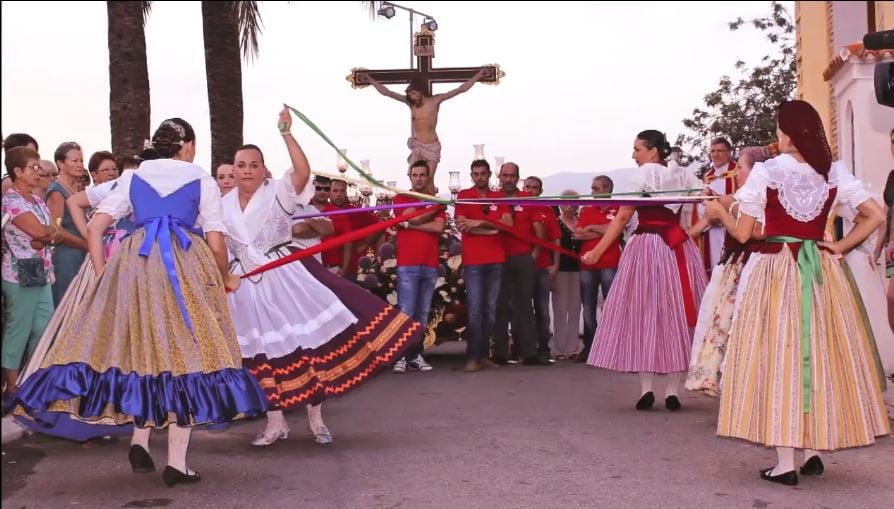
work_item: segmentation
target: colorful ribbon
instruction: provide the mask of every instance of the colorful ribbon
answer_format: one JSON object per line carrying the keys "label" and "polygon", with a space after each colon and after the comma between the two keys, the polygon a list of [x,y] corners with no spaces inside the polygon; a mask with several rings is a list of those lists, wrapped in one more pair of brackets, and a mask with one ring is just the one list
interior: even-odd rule
{"label": "colorful ribbon", "polygon": [[178,218],[168,215],[148,218],[137,225],[137,227],[145,227],[147,233],[139,251],[139,255],[145,258],[150,255],[154,241],[158,241],[163,263],[175,294],[181,314],[190,332],[194,334],[193,326],[184,299],[177,275],[171,238],[171,233],[175,236],[180,246],[184,251],[189,249],[192,243],[186,232],[191,232],[203,237],[203,231],[187,226]]}
{"label": "colorful ribbon", "polygon": [[800,275],[801,305],[800,319],[802,348],[801,353],[801,367],[802,387],[804,403],[804,413],[809,413],[811,409],[812,389],[812,377],[810,347],[811,338],[810,329],[813,306],[813,293],[814,283],[822,285],[822,278],[819,249],[815,240],[783,236],[775,236],[765,239],[769,243],[784,243],[801,244],[797,258],[797,263]]}
{"label": "colorful ribbon", "polygon": [[[537,198],[505,198],[483,199],[464,199],[451,202],[454,206],[466,204],[471,205],[536,206],[567,205],[590,206],[631,206],[638,207],[702,201],[707,197],[671,197],[667,198],[614,199],[608,198],[566,200],[545,200]],[[414,202],[414,203],[380,205],[368,207],[349,208],[311,213],[293,216],[294,220],[320,217],[386,210],[409,208],[420,206],[431,206],[432,202]]]}

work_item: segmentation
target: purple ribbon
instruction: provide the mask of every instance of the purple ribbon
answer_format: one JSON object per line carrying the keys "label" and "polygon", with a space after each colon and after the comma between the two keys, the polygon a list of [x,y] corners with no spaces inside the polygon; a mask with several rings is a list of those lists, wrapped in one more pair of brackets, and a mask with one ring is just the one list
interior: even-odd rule
{"label": "purple ribbon", "polygon": [[499,205],[514,206],[518,205],[527,206],[661,206],[670,204],[697,203],[703,202],[707,197],[703,196],[677,196],[675,197],[665,197],[645,198],[641,197],[605,198],[575,198],[561,199],[547,198],[543,199],[533,198],[489,198],[456,200],[455,205],[467,204],[474,205]]}
{"label": "purple ribbon", "polygon": [[298,215],[292,217],[293,220],[321,217],[325,217],[346,214],[365,212],[374,212],[384,210],[399,209],[415,207],[425,207],[438,204],[431,202],[416,202],[409,203],[382,205],[369,207],[340,209],[329,211]]}

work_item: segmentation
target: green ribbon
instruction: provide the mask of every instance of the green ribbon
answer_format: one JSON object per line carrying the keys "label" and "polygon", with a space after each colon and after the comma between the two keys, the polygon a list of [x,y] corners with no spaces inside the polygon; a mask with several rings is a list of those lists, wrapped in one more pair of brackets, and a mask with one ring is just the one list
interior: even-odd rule
{"label": "green ribbon", "polygon": [[800,275],[801,305],[801,314],[800,318],[802,347],[801,353],[802,385],[804,404],[804,413],[809,413],[811,409],[812,389],[812,379],[810,345],[810,329],[813,306],[813,293],[814,283],[822,285],[822,279],[819,248],[818,250],[817,241],[784,236],[775,236],[765,239],[769,243],[797,243],[801,244],[798,254],[797,263]]}
{"label": "green ribbon", "polygon": [[[410,194],[428,201],[445,205],[453,204],[453,201],[432,196],[413,193],[391,188],[364,171],[341,150],[337,146],[316,124],[300,111],[286,104],[285,106],[312,130],[316,133],[344,159],[348,165],[373,186],[402,194]],[[639,195],[645,194],[641,191],[631,192],[566,196],[541,196],[540,199],[554,199],[599,198],[616,196]],[[651,191],[647,194],[683,194],[701,191],[701,189],[683,189],[660,191]]]}

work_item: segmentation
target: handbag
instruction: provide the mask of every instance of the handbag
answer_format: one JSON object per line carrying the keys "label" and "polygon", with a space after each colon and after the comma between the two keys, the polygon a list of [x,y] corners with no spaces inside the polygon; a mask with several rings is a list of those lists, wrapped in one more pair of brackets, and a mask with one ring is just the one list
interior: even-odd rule
{"label": "handbag", "polygon": [[45,287],[48,283],[48,273],[45,267],[43,258],[37,257],[22,259],[18,259],[10,248],[10,254],[12,259],[12,263],[15,264],[16,268],[19,286],[27,288],[34,287]]}

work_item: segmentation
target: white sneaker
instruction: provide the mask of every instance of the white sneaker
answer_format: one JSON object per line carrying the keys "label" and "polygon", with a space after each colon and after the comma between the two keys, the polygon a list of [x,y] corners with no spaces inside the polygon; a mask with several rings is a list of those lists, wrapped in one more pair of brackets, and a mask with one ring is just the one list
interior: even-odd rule
{"label": "white sneaker", "polygon": [[406,373],[407,369],[407,362],[405,358],[401,358],[394,366],[393,368],[393,372],[395,373],[402,374]]}
{"label": "white sneaker", "polygon": [[408,365],[410,369],[416,370],[424,372],[433,370],[433,367],[425,361],[422,355],[417,355],[417,357],[411,361],[410,361]]}
{"label": "white sneaker", "polygon": [[269,446],[279,440],[283,440],[287,439],[289,430],[287,428],[283,429],[273,429],[265,428],[256,438],[252,443],[253,446]]}

